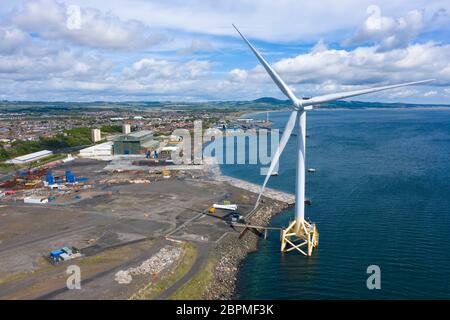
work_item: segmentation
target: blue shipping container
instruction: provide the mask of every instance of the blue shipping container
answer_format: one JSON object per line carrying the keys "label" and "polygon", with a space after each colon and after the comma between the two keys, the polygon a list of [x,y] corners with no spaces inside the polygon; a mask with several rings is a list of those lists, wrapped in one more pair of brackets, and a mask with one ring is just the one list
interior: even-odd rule
{"label": "blue shipping container", "polygon": [[47,172],[47,181],[49,185],[55,184],[54,183],[54,179],[53,174],[49,172],[48,174]]}
{"label": "blue shipping container", "polygon": [[75,178],[74,174],[70,171],[66,171],[66,182],[73,183],[75,183]]}
{"label": "blue shipping container", "polygon": [[50,256],[54,257],[58,257],[63,253],[65,252],[63,251],[59,249],[60,250],[54,250],[50,252]]}

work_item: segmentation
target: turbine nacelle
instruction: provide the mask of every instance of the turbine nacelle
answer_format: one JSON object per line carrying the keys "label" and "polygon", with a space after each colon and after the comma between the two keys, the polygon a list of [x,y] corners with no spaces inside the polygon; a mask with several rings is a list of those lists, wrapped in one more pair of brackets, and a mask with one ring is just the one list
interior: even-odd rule
{"label": "turbine nacelle", "polygon": [[303,106],[303,100],[298,99],[296,98],[293,103],[292,106],[292,108],[296,111],[308,111],[313,110],[314,105]]}
{"label": "turbine nacelle", "polygon": [[295,99],[292,103],[292,106],[294,110],[299,111],[303,110],[303,106],[301,100],[300,100],[296,98]]}

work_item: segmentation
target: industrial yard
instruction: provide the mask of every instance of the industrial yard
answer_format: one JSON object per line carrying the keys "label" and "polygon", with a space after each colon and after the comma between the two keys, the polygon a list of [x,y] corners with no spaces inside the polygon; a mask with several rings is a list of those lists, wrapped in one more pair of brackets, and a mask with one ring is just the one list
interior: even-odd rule
{"label": "industrial yard", "polygon": [[[264,237],[264,230],[247,228],[247,224],[264,223],[260,212],[267,218],[293,203],[293,196],[267,189],[265,203],[256,214],[253,209],[259,187],[238,179],[222,176],[217,163],[210,158],[204,158],[202,164],[197,162],[176,164],[171,156],[183,149],[183,138],[167,131],[171,123],[178,128],[192,129],[192,121],[200,116],[206,126],[216,131],[264,127],[268,122],[234,120],[237,114],[233,113],[194,111],[161,111],[148,109],[123,112],[114,110],[83,114],[83,127],[74,127],[81,119],[76,116],[66,119],[63,126],[71,130],[58,131],[37,140],[24,140],[12,130],[2,146],[6,160],[0,172],[0,299],[137,299],[232,298],[237,267],[247,252],[255,249],[257,237]],[[66,273],[70,266],[79,266],[81,274],[81,289],[68,289],[66,282],[70,274]],[[36,120],[24,113],[17,118],[33,125]]]}
{"label": "industrial yard", "polygon": [[[244,217],[253,207],[255,194],[216,178],[212,166],[192,166],[191,170],[179,170],[175,167],[165,177],[158,166],[139,170],[108,170],[110,162],[78,158],[69,162],[61,162],[48,169],[37,169],[10,180],[14,182],[9,193],[5,192],[0,201],[0,297],[4,299],[98,299],[159,298],[167,290],[173,294],[193,277],[201,272],[211,259],[217,256],[217,245],[225,238],[230,236],[237,241],[242,228],[235,228],[230,224],[232,211],[218,209],[211,213],[210,208],[214,203],[236,203],[239,207],[239,214]],[[49,252],[66,247],[76,248],[82,253],[73,260],[52,264],[48,258]],[[81,268],[81,285],[83,290],[70,290],[66,288],[66,268],[73,263]],[[75,180],[80,179],[77,183],[63,183],[64,187],[52,190],[46,181],[49,170],[56,180],[70,172]],[[26,203],[26,197],[53,199],[47,202]]]}

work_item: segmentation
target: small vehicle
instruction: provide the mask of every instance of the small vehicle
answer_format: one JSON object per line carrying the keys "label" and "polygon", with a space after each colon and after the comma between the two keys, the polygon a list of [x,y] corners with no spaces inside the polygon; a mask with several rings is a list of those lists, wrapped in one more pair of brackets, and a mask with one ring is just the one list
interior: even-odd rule
{"label": "small vehicle", "polygon": [[239,223],[240,221],[241,223],[245,222],[244,217],[238,213],[234,213],[230,215],[231,222]]}
{"label": "small vehicle", "polygon": [[82,255],[81,254],[80,250],[74,247],[63,247],[63,248],[51,251],[49,254],[48,258],[53,265],[57,264],[61,262],[69,260],[80,257]]}

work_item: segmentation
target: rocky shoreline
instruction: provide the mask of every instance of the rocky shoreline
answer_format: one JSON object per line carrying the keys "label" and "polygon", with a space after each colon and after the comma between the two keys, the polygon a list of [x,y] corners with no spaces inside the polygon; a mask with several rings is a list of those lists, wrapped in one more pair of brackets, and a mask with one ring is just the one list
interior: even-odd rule
{"label": "rocky shoreline", "polygon": [[[219,242],[214,249],[215,253],[218,258],[213,271],[213,278],[207,290],[203,295],[203,299],[212,300],[217,300],[232,299],[235,294],[237,277],[241,263],[246,258],[247,254],[257,250],[258,239],[261,237],[249,229],[240,240],[237,234],[230,233]],[[269,199],[265,199],[264,203],[258,211],[247,221],[256,225],[265,226],[269,223],[271,218],[289,207],[288,204],[278,201]]]}
{"label": "rocky shoreline", "polygon": [[[207,289],[202,295],[202,299],[209,300],[227,300],[231,299],[235,296],[236,284],[240,265],[250,252],[256,251],[260,235],[251,230],[247,230],[243,236],[239,239],[239,233],[228,233],[222,239],[218,241],[213,249],[214,258],[217,259],[214,267],[212,279]],[[247,223],[260,226],[266,226],[270,223],[271,218],[294,204],[294,195],[271,189],[266,187],[265,195],[262,199],[260,207],[247,221]],[[258,194],[259,187],[249,182],[223,175],[217,162],[214,158],[204,158],[205,170],[208,174],[210,178],[221,183],[226,183],[248,191],[256,195],[255,200]]]}

